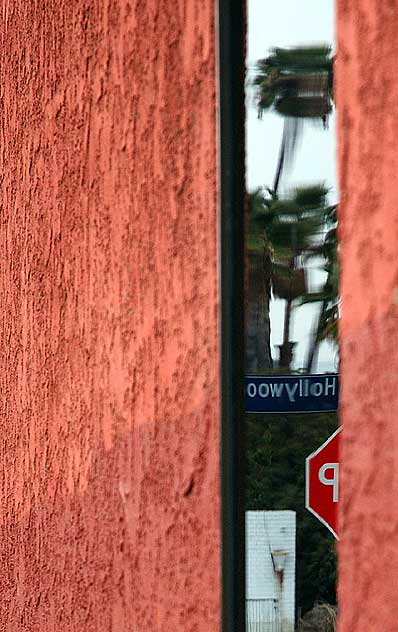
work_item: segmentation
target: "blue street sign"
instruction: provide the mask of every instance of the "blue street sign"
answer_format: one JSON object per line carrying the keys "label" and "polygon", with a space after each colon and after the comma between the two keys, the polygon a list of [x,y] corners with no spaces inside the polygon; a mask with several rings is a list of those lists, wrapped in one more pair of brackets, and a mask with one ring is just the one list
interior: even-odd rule
{"label": "blue street sign", "polygon": [[254,375],[245,377],[245,412],[250,413],[300,413],[333,412],[337,411],[339,389],[338,374],[328,374],[312,375],[305,375],[268,376]]}

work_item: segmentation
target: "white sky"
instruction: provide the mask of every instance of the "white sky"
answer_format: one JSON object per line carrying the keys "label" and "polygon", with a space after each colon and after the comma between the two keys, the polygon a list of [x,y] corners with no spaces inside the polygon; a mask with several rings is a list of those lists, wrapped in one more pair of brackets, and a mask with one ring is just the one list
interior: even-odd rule
{"label": "white sky", "polygon": [[[269,49],[276,46],[285,47],[306,44],[334,43],[334,0],[282,0],[270,3],[265,0],[248,0],[248,49],[247,62],[249,73],[253,72],[256,60],[267,56]],[[329,129],[325,130],[321,127],[305,123],[300,145],[297,150],[294,164],[282,181],[282,190],[286,191],[298,184],[307,184],[315,182],[324,182],[330,189],[330,202],[336,201],[335,116],[329,118]],[[272,186],[282,134],[283,118],[273,113],[265,113],[262,120],[258,120],[256,110],[253,106],[249,87],[247,103],[246,140],[247,155],[246,160],[248,190],[251,190],[259,186]],[[318,308],[312,304],[294,310],[294,315],[291,339],[299,342],[295,359],[295,368],[302,367],[307,352],[311,328],[315,322]],[[271,306],[271,346],[282,343],[282,336],[285,300],[274,300]],[[328,343],[323,343],[320,350],[318,368],[320,372],[336,369],[336,349]],[[313,272],[311,276],[311,282],[317,284],[322,282],[322,272]]]}

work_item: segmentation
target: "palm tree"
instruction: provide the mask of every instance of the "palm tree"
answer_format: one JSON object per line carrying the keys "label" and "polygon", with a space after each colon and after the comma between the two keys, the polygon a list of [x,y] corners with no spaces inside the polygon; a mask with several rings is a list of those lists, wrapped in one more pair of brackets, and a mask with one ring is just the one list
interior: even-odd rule
{"label": "palm tree", "polygon": [[325,262],[323,269],[327,274],[326,280],[323,286],[319,291],[310,293],[303,295],[301,304],[321,302],[321,306],[315,331],[305,366],[307,372],[312,372],[316,363],[319,346],[323,339],[327,339],[337,342],[338,332],[339,306],[339,289],[338,285],[339,277],[337,247],[337,204],[326,208],[325,219],[325,224],[327,231],[323,242],[309,249],[307,257],[322,257]]}
{"label": "palm tree", "polygon": [[272,263],[272,247],[264,228],[258,220],[267,212],[264,196],[260,187],[248,195],[248,219],[247,242],[248,277],[246,315],[246,370],[251,373],[272,368],[272,360],[270,344],[270,318],[269,307],[271,295]]}
{"label": "palm tree", "polygon": [[313,46],[311,47],[274,48],[268,57],[257,62],[256,67],[257,73],[253,83],[256,88],[256,102],[260,119],[264,112],[271,109],[284,117],[284,128],[275,177],[272,189],[277,193],[283,170],[292,160],[302,126],[303,121],[321,122],[325,127],[332,108],[333,76],[333,60],[330,46]]}
{"label": "palm tree", "polygon": [[290,197],[280,199],[274,193],[267,202],[268,208],[273,218],[268,229],[269,237],[274,245],[276,255],[273,270],[273,285],[274,295],[278,298],[282,298],[286,300],[283,335],[283,341],[280,347],[279,367],[289,369],[292,361],[294,344],[290,339],[291,319],[294,301],[301,296],[306,293],[306,282],[303,262],[306,255],[314,246],[314,242],[324,229],[327,189],[319,184],[311,187],[297,188]]}
{"label": "palm tree", "polygon": [[[253,240],[253,222],[260,217],[276,220],[276,216],[269,205],[273,204],[275,210],[279,202],[278,192],[283,170],[292,161],[303,120],[321,121],[325,127],[332,108],[333,65],[330,46],[312,46],[287,49],[275,48],[268,57],[257,62],[257,74],[253,82],[256,87],[256,101],[260,119],[265,110],[273,109],[284,118],[284,127],[277,167],[272,189],[268,190],[270,197],[268,201],[262,199],[259,188],[249,199],[249,242]],[[262,258],[257,250],[256,254],[249,249],[249,265],[247,331],[247,367],[249,371],[272,368],[272,361],[270,349],[270,329],[269,308],[272,280],[271,252],[273,240],[264,228]],[[289,340],[290,320],[294,295],[293,288],[297,285],[299,276],[303,278],[303,270],[299,271],[295,264],[300,248],[300,229],[296,220],[288,227],[282,221],[280,227],[289,233],[290,244],[294,251],[288,264],[290,293],[286,304],[283,343],[281,347],[280,365],[289,368],[292,357],[292,344]],[[293,200],[283,200],[285,207],[298,201]],[[304,221],[303,226],[304,232],[309,228]],[[264,208],[268,208],[271,214],[264,213]]]}
{"label": "palm tree", "polygon": [[[271,367],[269,308],[271,292],[278,298],[286,299],[283,342],[280,348],[280,367],[290,368],[292,357],[293,344],[290,340],[291,315],[294,301],[301,296],[306,294],[306,284],[303,263],[303,258],[314,246],[314,238],[321,233],[324,227],[327,189],[319,184],[309,187],[297,188],[290,197],[280,198],[272,191],[268,190],[268,197],[259,188],[249,196],[249,228],[248,233],[249,279],[247,331],[247,358],[249,370],[257,370]],[[268,362],[267,366],[262,365]]]}

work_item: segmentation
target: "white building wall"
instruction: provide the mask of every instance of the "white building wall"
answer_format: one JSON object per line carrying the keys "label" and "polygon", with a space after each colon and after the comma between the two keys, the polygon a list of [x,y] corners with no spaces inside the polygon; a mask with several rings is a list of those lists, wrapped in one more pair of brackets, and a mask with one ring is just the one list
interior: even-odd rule
{"label": "white building wall", "polygon": [[[278,599],[283,632],[290,632],[294,631],[295,605],[295,588],[296,516],[294,511],[248,511],[246,515],[246,599]],[[271,552],[278,550],[287,551],[282,582],[274,569]]]}

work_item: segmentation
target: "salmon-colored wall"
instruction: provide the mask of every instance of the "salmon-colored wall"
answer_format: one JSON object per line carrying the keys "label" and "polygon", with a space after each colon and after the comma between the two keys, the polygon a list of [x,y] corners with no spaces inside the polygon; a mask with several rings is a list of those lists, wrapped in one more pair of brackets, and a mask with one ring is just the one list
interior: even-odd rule
{"label": "salmon-colored wall", "polygon": [[342,508],[340,516],[342,535],[339,551],[339,576],[340,632],[395,632],[398,628],[398,305],[398,86],[397,70],[398,50],[398,3],[394,1],[366,0],[338,0],[338,23],[337,95],[339,116],[340,228],[342,308],[341,336],[342,366]]}
{"label": "salmon-colored wall", "polygon": [[213,0],[2,0],[0,8],[1,135],[0,288],[1,330],[0,363],[0,480],[0,629],[22,631],[208,632],[219,629],[219,406],[217,308],[218,303],[215,94],[215,8]]}

